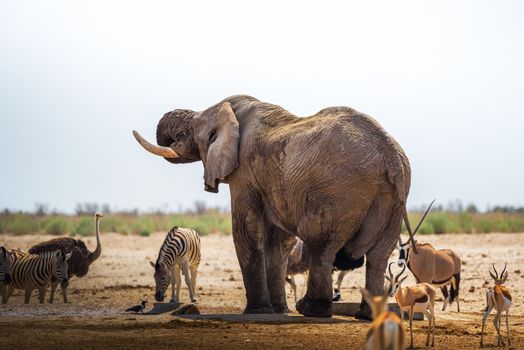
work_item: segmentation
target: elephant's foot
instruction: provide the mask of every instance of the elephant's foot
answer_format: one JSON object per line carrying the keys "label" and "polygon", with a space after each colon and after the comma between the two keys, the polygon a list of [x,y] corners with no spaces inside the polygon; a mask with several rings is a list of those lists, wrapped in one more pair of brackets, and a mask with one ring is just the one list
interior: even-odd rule
{"label": "elephant's foot", "polygon": [[322,300],[316,299],[318,300],[313,299],[306,295],[301,299],[297,302],[296,307],[297,311],[301,314],[305,316],[312,317],[332,317],[332,304],[331,300]]}
{"label": "elephant's foot", "polygon": [[243,313],[244,314],[274,314],[275,312],[272,307],[248,307],[250,306],[246,307]]}
{"label": "elephant's foot", "polygon": [[359,319],[368,320],[372,320],[370,307],[369,307],[367,303],[363,302],[362,302],[359,309],[355,315],[355,318]]}
{"label": "elephant's foot", "polygon": [[273,304],[272,307],[275,313],[280,314],[286,314],[291,312],[287,305],[288,304],[281,305]]}

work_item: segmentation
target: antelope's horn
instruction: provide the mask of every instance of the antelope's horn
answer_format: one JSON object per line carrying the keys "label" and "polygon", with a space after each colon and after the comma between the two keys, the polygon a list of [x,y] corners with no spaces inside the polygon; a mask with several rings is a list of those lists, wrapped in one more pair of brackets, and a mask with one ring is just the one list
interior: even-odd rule
{"label": "antelope's horn", "polygon": [[388,271],[391,279],[393,279],[394,275],[393,277],[393,271],[392,273],[391,267],[394,263],[395,262],[391,262],[388,266]]}
{"label": "antelope's horn", "polygon": [[179,156],[174,150],[169,147],[160,146],[154,145],[149,142],[145,139],[135,130],[133,130],[133,134],[138,143],[146,150],[151,153],[155,155],[160,156],[167,158],[178,158]]}
{"label": "antelope's horn", "polygon": [[395,281],[399,281],[398,280],[402,274],[403,274],[406,268],[406,264],[403,264],[403,267],[401,272],[395,277]]}
{"label": "antelope's horn", "polygon": [[496,275],[497,280],[499,276],[499,275],[495,267],[495,265],[493,262],[493,269]]}
{"label": "antelope's horn", "polygon": [[424,220],[431,208],[435,201],[435,198],[430,204],[426,210],[424,214],[413,232],[413,235],[415,235],[420,227]]}
{"label": "antelope's horn", "polygon": [[507,263],[506,262],[503,270],[503,272],[502,270],[500,277],[501,275],[501,279],[503,277],[504,273],[505,272],[507,267]]}

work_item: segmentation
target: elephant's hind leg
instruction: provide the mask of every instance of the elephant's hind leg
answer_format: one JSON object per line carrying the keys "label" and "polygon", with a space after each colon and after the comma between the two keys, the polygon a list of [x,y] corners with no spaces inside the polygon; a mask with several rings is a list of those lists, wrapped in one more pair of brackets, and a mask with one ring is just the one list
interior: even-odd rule
{"label": "elephant's hind leg", "polygon": [[296,308],[298,312],[305,316],[320,317],[332,317],[332,276],[331,272],[333,267],[333,263],[336,253],[341,247],[336,246],[334,242],[330,242],[327,246],[322,247],[310,242],[309,244],[305,242],[310,253],[309,262],[309,271],[307,292],[305,296],[296,303]]}
{"label": "elephant's hind leg", "polygon": [[[400,206],[395,206],[391,194],[378,197],[373,204],[367,214],[364,222],[357,233],[358,237],[364,240],[368,240],[367,244],[373,244],[367,249],[366,256],[366,282],[365,287],[374,295],[382,295],[384,292],[384,273],[389,259],[398,239],[401,227],[402,214]],[[368,305],[362,300],[359,311],[356,316],[358,318],[371,319],[371,311]],[[358,249],[357,245],[354,249]]]}

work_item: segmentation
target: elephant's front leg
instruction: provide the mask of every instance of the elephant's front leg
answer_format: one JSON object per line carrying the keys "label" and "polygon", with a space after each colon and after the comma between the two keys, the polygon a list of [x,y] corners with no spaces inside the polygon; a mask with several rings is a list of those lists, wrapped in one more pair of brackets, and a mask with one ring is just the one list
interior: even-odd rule
{"label": "elephant's front leg", "polygon": [[267,284],[271,302],[273,309],[276,313],[285,313],[290,312],[287,305],[285,287],[285,280],[287,272],[287,266],[288,256],[295,243],[295,237],[291,236],[280,230],[275,228],[266,242],[266,266]]}
{"label": "elephant's front leg", "polygon": [[266,277],[266,261],[264,245],[268,232],[268,228],[261,216],[260,211],[255,208],[242,205],[237,206],[233,205],[233,238],[246,292],[247,303],[244,313],[249,314],[274,313],[270,300]]}
{"label": "elephant's front leg", "polygon": [[309,271],[307,292],[305,296],[296,303],[296,308],[298,312],[305,316],[320,317],[332,317],[332,273],[333,263],[337,249],[330,249],[313,247],[307,246],[310,252]]}

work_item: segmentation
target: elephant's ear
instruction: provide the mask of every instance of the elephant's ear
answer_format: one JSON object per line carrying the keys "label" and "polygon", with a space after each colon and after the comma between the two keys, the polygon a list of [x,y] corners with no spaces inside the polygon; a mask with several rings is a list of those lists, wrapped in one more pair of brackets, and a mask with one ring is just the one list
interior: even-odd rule
{"label": "elephant's ear", "polygon": [[217,193],[219,182],[224,179],[238,167],[239,139],[239,124],[229,102],[224,102],[220,107],[219,111],[206,120],[202,120],[198,122],[197,132],[200,136],[197,141],[199,145],[200,150],[205,152],[202,158],[204,161],[205,171],[204,175],[206,191]]}

